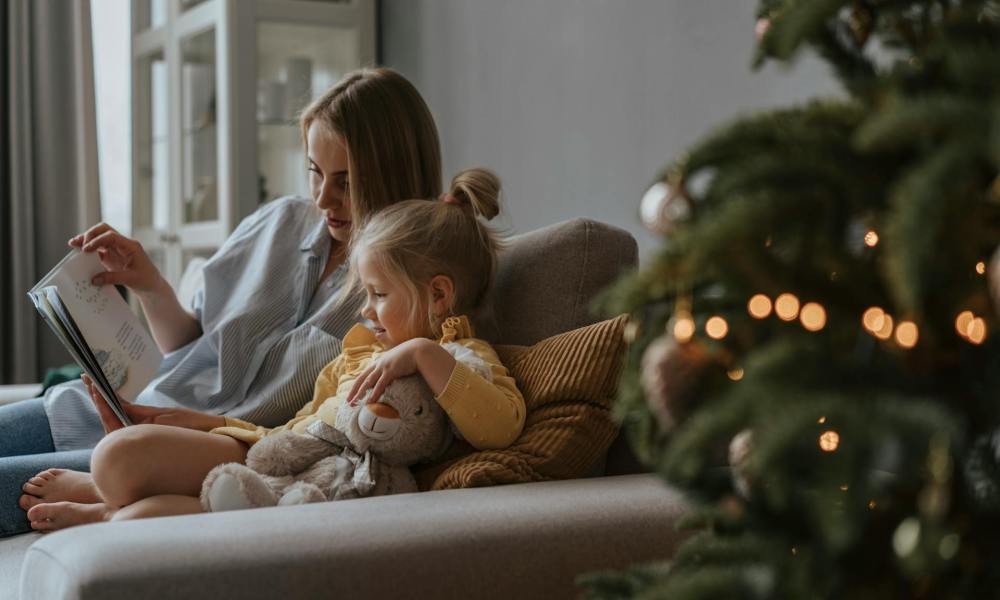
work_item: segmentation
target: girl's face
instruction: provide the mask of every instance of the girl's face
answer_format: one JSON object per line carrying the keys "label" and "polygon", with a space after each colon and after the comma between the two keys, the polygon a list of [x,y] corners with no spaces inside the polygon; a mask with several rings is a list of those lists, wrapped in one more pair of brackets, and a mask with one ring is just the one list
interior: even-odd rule
{"label": "girl's face", "polygon": [[426,306],[417,311],[411,311],[413,302],[406,289],[384,274],[371,257],[369,252],[359,248],[357,260],[358,272],[368,298],[362,310],[362,316],[372,322],[372,326],[377,340],[387,349],[418,337],[430,337],[432,333],[427,322],[419,323],[412,323],[412,314],[426,315]]}
{"label": "girl's face", "polygon": [[309,177],[312,196],[318,208],[324,212],[326,225],[330,234],[336,241],[346,244],[350,241],[351,227],[351,207],[348,171],[349,160],[346,146],[340,136],[330,132],[314,120],[307,132],[307,156],[309,164]]}

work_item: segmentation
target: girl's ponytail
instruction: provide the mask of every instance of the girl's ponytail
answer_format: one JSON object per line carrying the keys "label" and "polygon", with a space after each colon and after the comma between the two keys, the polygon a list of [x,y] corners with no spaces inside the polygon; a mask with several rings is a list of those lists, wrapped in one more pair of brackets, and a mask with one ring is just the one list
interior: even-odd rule
{"label": "girl's ponytail", "polygon": [[501,183],[499,178],[493,171],[483,168],[470,168],[460,172],[452,179],[448,196],[454,198],[459,205],[471,207],[475,216],[480,216],[489,221],[498,215],[500,211],[500,205]]}

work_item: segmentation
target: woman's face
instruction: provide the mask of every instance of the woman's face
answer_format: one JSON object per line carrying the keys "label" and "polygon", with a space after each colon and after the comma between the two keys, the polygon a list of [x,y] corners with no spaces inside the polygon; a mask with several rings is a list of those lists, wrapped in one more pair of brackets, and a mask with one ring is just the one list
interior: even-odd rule
{"label": "woman's face", "polygon": [[307,156],[309,164],[309,177],[312,196],[318,208],[324,212],[327,229],[334,240],[345,244],[349,242],[351,230],[351,208],[348,169],[349,162],[347,148],[340,136],[329,131],[314,120],[307,132]]}

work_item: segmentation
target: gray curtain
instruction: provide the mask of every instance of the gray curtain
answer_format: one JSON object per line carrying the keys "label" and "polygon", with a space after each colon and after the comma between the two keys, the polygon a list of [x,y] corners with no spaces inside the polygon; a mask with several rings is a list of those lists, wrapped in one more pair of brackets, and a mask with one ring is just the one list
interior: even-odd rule
{"label": "gray curtain", "polygon": [[25,292],[68,251],[67,240],[76,233],[99,221],[100,213],[94,88],[89,0],[6,0],[2,5],[2,93],[0,140],[0,303],[0,384],[38,382],[45,368],[71,362],[68,354],[35,313]]}

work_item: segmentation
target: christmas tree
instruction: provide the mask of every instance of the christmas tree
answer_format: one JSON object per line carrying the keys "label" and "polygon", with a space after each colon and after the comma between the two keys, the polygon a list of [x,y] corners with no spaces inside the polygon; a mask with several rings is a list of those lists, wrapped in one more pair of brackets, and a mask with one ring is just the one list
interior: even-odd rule
{"label": "christmas tree", "polygon": [[1000,240],[1000,2],[993,0],[764,0],[758,8],[756,63],[790,61],[807,49],[827,60],[845,90],[841,96],[741,118],[715,132],[666,167],[641,202],[642,219],[664,236],[662,251],[603,296],[602,308],[610,314],[628,312],[630,349],[616,409],[638,457],[690,497],[693,507],[684,524],[693,532],[669,561],[580,577],[589,598],[1000,598],[1000,331],[996,317],[1000,293],[1000,260],[993,258]]}

